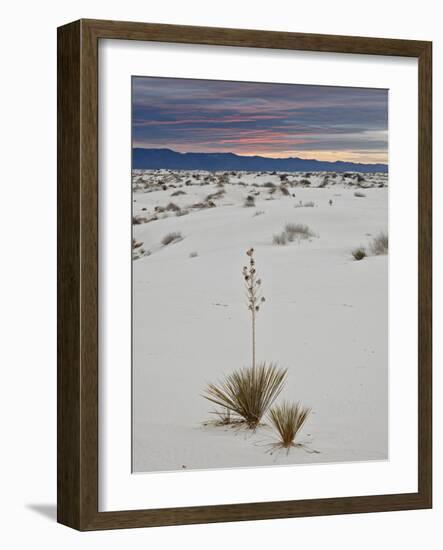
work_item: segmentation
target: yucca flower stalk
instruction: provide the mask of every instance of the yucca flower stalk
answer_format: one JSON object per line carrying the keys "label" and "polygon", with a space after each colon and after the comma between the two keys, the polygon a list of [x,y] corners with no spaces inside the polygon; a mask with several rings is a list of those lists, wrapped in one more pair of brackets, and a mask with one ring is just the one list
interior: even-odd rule
{"label": "yucca flower stalk", "polygon": [[246,290],[247,306],[251,314],[252,336],[252,369],[255,370],[256,364],[256,318],[260,309],[261,304],[265,301],[265,297],[262,295],[261,286],[262,280],[258,278],[257,273],[254,256],[254,249],[250,248],[246,253],[249,258],[249,265],[243,267],[242,274],[243,274]]}

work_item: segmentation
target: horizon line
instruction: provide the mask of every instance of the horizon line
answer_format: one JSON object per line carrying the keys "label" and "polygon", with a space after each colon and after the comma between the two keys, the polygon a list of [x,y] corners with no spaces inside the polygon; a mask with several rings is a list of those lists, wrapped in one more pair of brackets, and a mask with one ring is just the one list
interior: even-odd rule
{"label": "horizon line", "polygon": [[293,159],[319,162],[332,164],[341,163],[360,165],[379,165],[388,167],[389,166],[388,162],[360,162],[341,160],[320,160],[316,158],[307,158],[295,156],[283,157],[278,157],[258,155],[258,154],[251,155],[235,153],[231,151],[227,151],[223,152],[187,151],[182,152],[168,147],[154,147],[132,146],[132,150],[136,149],[151,150],[157,150],[170,151],[174,153],[184,155],[188,154],[221,155],[228,155],[230,154],[238,157],[247,158],[258,158],[274,160],[288,160]]}

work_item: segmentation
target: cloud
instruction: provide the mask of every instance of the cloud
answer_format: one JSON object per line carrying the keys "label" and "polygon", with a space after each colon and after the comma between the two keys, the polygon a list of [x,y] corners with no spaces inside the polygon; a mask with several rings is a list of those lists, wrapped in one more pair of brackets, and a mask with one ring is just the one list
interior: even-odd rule
{"label": "cloud", "polygon": [[221,152],[231,151],[240,154],[263,154],[267,156],[293,156],[307,151],[332,155],[339,154],[348,156],[342,160],[354,158],[387,158],[388,138],[388,90],[375,89],[278,84],[251,83],[167,78],[133,77],[132,88],[133,146],[156,147],[167,147],[182,151]]}

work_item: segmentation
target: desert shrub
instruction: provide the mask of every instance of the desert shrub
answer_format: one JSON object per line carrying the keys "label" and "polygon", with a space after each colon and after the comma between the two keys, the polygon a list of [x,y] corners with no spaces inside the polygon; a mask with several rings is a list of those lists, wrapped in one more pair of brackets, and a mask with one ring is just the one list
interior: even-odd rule
{"label": "desert shrub", "polygon": [[245,199],[244,203],[244,207],[255,207],[255,200],[254,196],[250,195],[248,195]]}
{"label": "desert shrub", "polygon": [[357,177],[356,178],[358,183],[362,183],[362,182],[366,181],[364,176],[360,175],[362,174],[357,174]]}
{"label": "desert shrub", "polygon": [[203,397],[219,406],[229,410],[242,419],[249,429],[255,429],[282,390],[286,379],[287,370],[278,368],[275,364],[262,363],[258,366],[245,368],[233,372],[216,384],[208,384]]}
{"label": "desert shrub", "polygon": [[176,216],[179,217],[184,216],[189,214],[191,212],[187,209],[181,209],[177,211],[176,212]]}
{"label": "desert shrub", "polygon": [[178,191],[174,191],[171,195],[171,196],[175,196],[184,195],[186,194],[186,192],[182,190],[176,190]]}
{"label": "desert shrub", "polygon": [[308,226],[304,224],[294,223],[287,223],[285,226],[285,232],[289,241],[292,242],[295,238],[302,239],[306,239],[314,236],[314,234]]}
{"label": "desert shrub", "polygon": [[290,194],[289,190],[283,185],[281,185],[280,188],[281,193],[285,196],[289,196]]}
{"label": "desert shrub", "polygon": [[180,207],[174,203],[172,202],[170,202],[165,208],[166,211],[172,211],[176,212],[180,210]]}
{"label": "desert shrub", "polygon": [[356,191],[355,193],[354,191],[354,196],[357,197],[362,198],[366,197],[366,194],[361,192]]}
{"label": "desert shrub", "polygon": [[366,257],[367,256],[366,251],[364,247],[358,247],[353,250],[352,251],[351,253],[355,260],[359,261]]}
{"label": "desert shrub", "polygon": [[288,238],[286,232],[283,232],[279,234],[274,234],[273,239],[273,244],[276,245],[283,246],[287,244],[288,240]]}
{"label": "desert shrub", "polygon": [[304,186],[308,186],[311,185],[311,181],[309,179],[303,178],[299,181],[299,185],[300,184]]}
{"label": "desert shrub", "polygon": [[192,208],[196,209],[200,209],[211,208],[216,207],[216,204],[211,200],[205,200],[207,201],[196,203],[195,202],[192,206]]}
{"label": "desert shrub", "polygon": [[193,258],[198,257],[198,253],[195,251],[194,251],[190,253],[189,256],[191,258]]}
{"label": "desert shrub", "polygon": [[165,246],[182,239],[182,235],[181,232],[171,232],[164,236],[161,241],[161,244]]}
{"label": "desert shrub", "polygon": [[208,201],[216,199],[221,198],[225,195],[225,193],[224,189],[220,189],[220,190],[214,193],[208,194],[205,199],[205,201]]}
{"label": "desert shrub", "polygon": [[277,186],[273,183],[271,182],[267,182],[263,184],[263,187],[271,188],[275,188]]}
{"label": "desert shrub", "polygon": [[377,255],[383,255],[388,253],[388,236],[387,232],[382,231],[373,238],[370,244],[370,250],[372,254]]}
{"label": "desert shrub", "polygon": [[270,424],[277,434],[279,439],[276,445],[278,447],[284,448],[288,450],[292,447],[296,446],[295,441],[296,436],[303,426],[307,419],[312,409],[304,407],[298,403],[294,404],[285,402],[271,408],[267,416]]}
{"label": "desert shrub", "polygon": [[314,207],[316,206],[314,202],[312,201],[308,201],[304,203],[300,201],[298,204],[294,205],[295,208],[310,207]]}

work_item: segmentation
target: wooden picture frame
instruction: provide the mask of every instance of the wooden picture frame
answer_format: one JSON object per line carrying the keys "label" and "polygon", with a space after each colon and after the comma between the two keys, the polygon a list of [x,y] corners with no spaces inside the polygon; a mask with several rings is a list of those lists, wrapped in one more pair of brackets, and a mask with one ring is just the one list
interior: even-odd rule
{"label": "wooden picture frame", "polygon": [[[58,28],[58,461],[58,522],[83,531],[92,530],[281,518],[430,508],[432,504],[432,392],[431,388],[432,254],[431,182],[432,174],[432,117],[431,96],[432,46],[430,42],[373,38],[182,26],[95,20],[80,20]],[[410,57],[418,58],[419,114],[418,126],[419,242],[419,272],[418,435],[418,492],[412,493],[287,501],[106,512],[98,512],[98,178],[98,43],[100,39],[132,40],[245,47]]]}

